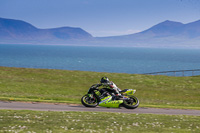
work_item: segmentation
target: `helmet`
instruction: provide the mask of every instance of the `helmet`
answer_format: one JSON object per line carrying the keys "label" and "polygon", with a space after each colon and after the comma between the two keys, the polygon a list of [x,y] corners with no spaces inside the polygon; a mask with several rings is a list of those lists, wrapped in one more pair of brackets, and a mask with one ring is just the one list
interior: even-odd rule
{"label": "helmet", "polygon": [[100,81],[102,83],[109,83],[109,79],[106,77],[102,77]]}

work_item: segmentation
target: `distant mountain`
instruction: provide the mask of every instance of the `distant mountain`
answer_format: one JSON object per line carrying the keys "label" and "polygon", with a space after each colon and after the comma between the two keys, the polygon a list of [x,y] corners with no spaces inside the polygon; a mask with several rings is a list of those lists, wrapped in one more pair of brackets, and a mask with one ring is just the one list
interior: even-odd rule
{"label": "distant mountain", "polygon": [[164,37],[177,35],[181,33],[183,29],[184,24],[183,24],[179,22],[175,22],[167,20],[168,21],[165,21],[154,26],[149,29],[146,30],[140,33],[141,34],[148,36],[146,35],[148,35],[152,37]]}
{"label": "distant mountain", "polygon": [[126,35],[119,36],[103,37],[93,37],[92,35],[80,28],[68,27],[64,27],[48,29],[39,29],[28,23],[20,20],[16,20],[10,19],[0,18],[0,44],[10,44],[8,43],[17,44],[49,44],[76,45],[87,46],[85,45],[92,46],[112,46],[135,47],[156,47],[187,48],[200,48],[200,20],[186,24],[181,23],[167,20],[156,25],[155,25],[148,29],[138,33]]}
{"label": "distant mountain", "polygon": [[63,27],[50,29],[39,29],[28,23],[23,21],[19,20],[8,19],[0,18],[0,43],[54,43],[59,42],[57,43],[69,42],[79,40],[87,40],[92,38],[92,35],[91,35],[85,31],[80,28],[67,27]]}
{"label": "distant mountain", "polygon": [[193,22],[188,24],[183,24],[179,22],[175,22],[167,20],[168,21],[165,21],[161,23],[156,25],[149,29],[142,32],[140,33],[145,34],[153,34],[154,37],[162,37],[177,36],[181,36],[189,38],[200,37],[200,21]]}
{"label": "distant mountain", "polygon": [[144,31],[138,33],[120,36],[113,36],[109,37],[97,38],[98,42],[99,42],[106,45],[110,44],[115,45],[138,47],[165,47],[186,48],[200,48],[200,20],[191,23],[185,24],[179,23],[181,22],[176,22],[167,20],[167,21],[162,22]]}

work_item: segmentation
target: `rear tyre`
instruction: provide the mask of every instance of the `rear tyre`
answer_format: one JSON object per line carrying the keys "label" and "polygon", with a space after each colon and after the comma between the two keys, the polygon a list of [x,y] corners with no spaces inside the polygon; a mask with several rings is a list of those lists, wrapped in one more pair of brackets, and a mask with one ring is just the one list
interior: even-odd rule
{"label": "rear tyre", "polygon": [[134,96],[130,96],[128,99],[124,99],[123,104],[122,102],[122,106],[123,106],[128,109],[134,109],[138,107],[139,106],[139,102],[138,98]]}
{"label": "rear tyre", "polygon": [[96,107],[98,105],[97,100],[95,97],[89,97],[88,95],[84,95],[81,99],[82,104],[86,107]]}

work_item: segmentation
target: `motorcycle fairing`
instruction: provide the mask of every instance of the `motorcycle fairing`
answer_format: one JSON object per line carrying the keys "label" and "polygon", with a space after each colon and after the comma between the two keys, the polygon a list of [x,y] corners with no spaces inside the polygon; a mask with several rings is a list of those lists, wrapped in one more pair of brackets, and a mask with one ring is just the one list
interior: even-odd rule
{"label": "motorcycle fairing", "polygon": [[112,100],[112,96],[108,96],[104,98],[99,102],[99,106],[105,107],[118,108],[119,108],[119,105],[123,103],[123,100]]}

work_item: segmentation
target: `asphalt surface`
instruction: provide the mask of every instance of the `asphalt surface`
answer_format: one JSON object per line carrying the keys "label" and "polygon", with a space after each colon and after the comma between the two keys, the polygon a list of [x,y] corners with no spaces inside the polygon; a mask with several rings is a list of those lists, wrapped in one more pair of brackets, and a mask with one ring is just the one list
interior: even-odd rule
{"label": "asphalt surface", "polygon": [[85,107],[81,105],[69,105],[63,104],[37,103],[16,102],[0,101],[0,109],[17,110],[29,110],[48,111],[82,111],[95,112],[93,111],[100,112],[113,112],[126,113],[145,114],[159,114],[178,115],[191,115],[200,116],[200,110],[195,110],[177,109],[170,109],[152,108],[145,108],[139,107],[135,109],[117,108],[106,108],[102,107],[90,108]]}

